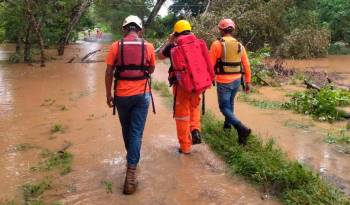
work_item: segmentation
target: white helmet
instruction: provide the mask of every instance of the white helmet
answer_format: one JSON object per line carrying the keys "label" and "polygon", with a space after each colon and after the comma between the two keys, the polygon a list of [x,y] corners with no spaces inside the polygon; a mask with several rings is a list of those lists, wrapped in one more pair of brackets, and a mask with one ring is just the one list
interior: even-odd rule
{"label": "white helmet", "polygon": [[122,26],[124,27],[125,26],[131,23],[134,23],[142,29],[142,20],[137,16],[131,15],[127,17],[126,17],[124,21]]}

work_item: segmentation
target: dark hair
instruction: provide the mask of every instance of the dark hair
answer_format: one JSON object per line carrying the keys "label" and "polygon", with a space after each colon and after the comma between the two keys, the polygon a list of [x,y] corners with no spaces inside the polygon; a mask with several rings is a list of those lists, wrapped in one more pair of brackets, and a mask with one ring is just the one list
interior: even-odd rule
{"label": "dark hair", "polygon": [[228,34],[233,32],[234,30],[234,28],[230,26],[231,27],[228,27],[224,29],[221,30],[225,33],[229,33]]}
{"label": "dark hair", "polygon": [[137,24],[132,22],[133,23],[130,23],[124,26],[123,28],[129,32],[132,31],[138,32],[142,30]]}
{"label": "dark hair", "polygon": [[177,33],[177,31],[174,35],[177,37],[181,35],[188,35],[192,32],[188,30],[186,30],[180,33]]}

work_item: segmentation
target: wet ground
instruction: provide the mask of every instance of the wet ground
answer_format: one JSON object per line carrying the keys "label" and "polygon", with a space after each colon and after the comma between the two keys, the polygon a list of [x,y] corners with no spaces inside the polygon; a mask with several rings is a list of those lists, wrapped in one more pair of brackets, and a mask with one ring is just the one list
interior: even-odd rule
{"label": "wet ground", "polygon": [[[128,204],[159,205],[216,204],[280,204],[272,199],[262,200],[260,191],[245,182],[240,177],[231,177],[222,161],[211,152],[206,145],[200,145],[194,148],[193,154],[189,156],[184,156],[177,153],[177,145],[175,125],[170,111],[164,104],[160,98],[156,97],[158,113],[154,115],[150,112],[145,131],[139,174],[140,186],[138,192],[132,196],[125,196],[121,194],[125,170],[125,154],[118,117],[111,115],[111,111],[105,104],[104,77],[105,63],[77,63],[67,64],[66,61],[77,54],[81,56],[92,50],[98,49],[100,45],[86,43],[82,45],[75,45],[67,49],[64,59],[49,62],[43,69],[38,66],[0,64],[0,171],[0,202],[6,200],[13,200],[20,202],[22,198],[21,187],[25,182],[35,182],[47,176],[53,181],[52,188],[44,194],[44,200],[49,204],[60,200],[63,204],[85,205]],[[67,151],[71,152],[74,156],[72,172],[62,177],[55,171],[34,172],[29,170],[41,160],[40,154],[44,148],[57,152],[67,141],[73,144]],[[109,181],[113,183],[113,193],[108,195],[102,181]],[[62,125],[62,132],[53,134],[50,131],[53,125]],[[164,77],[164,73],[160,72],[155,75]],[[103,52],[96,58],[102,58],[105,53]],[[159,71],[166,66],[157,66]]]}
{"label": "wet ground", "polygon": [[[0,173],[0,200],[11,199],[21,200],[20,188],[26,181],[36,181],[47,175],[54,179],[53,188],[45,194],[45,202],[61,201],[65,204],[162,204],[166,205],[209,204],[280,204],[274,200],[261,200],[261,192],[238,177],[231,177],[223,163],[204,145],[197,146],[191,156],[178,155],[175,126],[171,112],[160,98],[156,97],[157,115],[150,113],[145,131],[139,174],[140,178],[140,188],[136,195],[129,197],[121,195],[125,167],[124,150],[118,118],[111,115],[111,111],[105,104],[104,77],[105,63],[79,63],[79,57],[71,64],[64,63],[77,54],[80,58],[90,51],[102,48],[102,51],[93,58],[102,60],[107,51],[106,47],[93,43],[69,46],[65,57],[48,63],[44,69],[37,66],[0,64],[0,168],[5,171]],[[236,112],[240,119],[249,126],[264,139],[274,138],[280,147],[287,152],[288,156],[301,162],[319,172],[330,181],[349,194],[350,186],[350,156],[340,152],[337,146],[326,144],[324,140],[328,131],[345,127],[344,123],[331,124],[315,122],[311,118],[287,111],[259,109],[238,100],[236,108]],[[64,177],[54,172],[30,172],[30,168],[38,163],[42,149],[59,150],[66,141],[72,142],[72,146],[67,150],[74,154],[73,171]],[[284,86],[280,88],[261,88],[257,97],[277,101],[285,101],[285,94],[303,88],[296,86]],[[330,62],[317,65],[319,67],[326,67],[327,72],[338,72],[347,82],[349,71],[336,60],[333,71]],[[207,95],[207,107],[220,116],[215,89],[211,89]],[[168,63],[164,61],[158,63],[154,79],[166,81]],[[51,134],[50,129],[55,123],[64,126],[64,132],[57,134]],[[105,180],[113,182],[113,193],[108,195],[101,181]],[[25,144],[35,146],[26,150],[17,149]],[[345,63],[350,57],[341,57]],[[306,66],[298,69],[311,69]],[[301,62],[294,61],[297,66]]]}

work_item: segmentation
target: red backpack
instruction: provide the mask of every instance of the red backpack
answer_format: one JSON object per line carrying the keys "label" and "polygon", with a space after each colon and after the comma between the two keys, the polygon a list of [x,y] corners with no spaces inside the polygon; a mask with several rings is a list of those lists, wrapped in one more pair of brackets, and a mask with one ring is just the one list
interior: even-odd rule
{"label": "red backpack", "polygon": [[191,34],[187,35],[181,36],[177,39],[177,44],[171,51],[171,58],[173,65],[174,73],[177,80],[178,85],[182,87],[185,90],[191,93],[199,94],[203,92],[207,89],[211,87],[213,81],[215,76],[213,67],[210,61],[207,47],[204,41],[200,39],[197,39],[195,35]]}

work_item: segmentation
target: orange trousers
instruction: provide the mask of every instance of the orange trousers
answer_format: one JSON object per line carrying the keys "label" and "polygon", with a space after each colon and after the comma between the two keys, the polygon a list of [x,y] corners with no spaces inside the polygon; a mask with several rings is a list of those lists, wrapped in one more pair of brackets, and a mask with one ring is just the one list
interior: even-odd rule
{"label": "orange trousers", "polygon": [[173,91],[174,95],[176,95],[174,117],[176,121],[177,132],[177,136],[179,141],[181,151],[185,153],[191,152],[192,140],[190,135],[192,131],[196,129],[200,130],[201,125],[200,124],[200,119],[201,115],[200,110],[200,94],[195,94],[189,93],[184,90],[179,86],[174,86]]}

